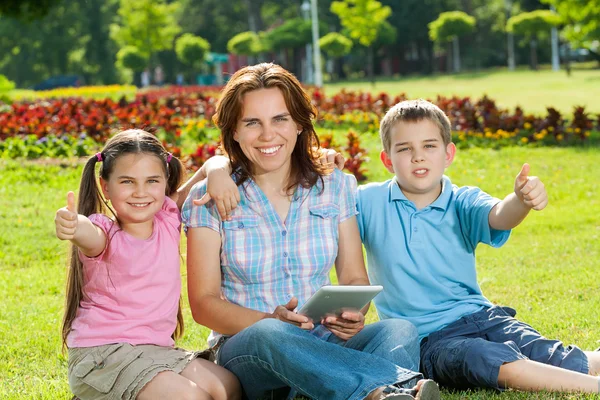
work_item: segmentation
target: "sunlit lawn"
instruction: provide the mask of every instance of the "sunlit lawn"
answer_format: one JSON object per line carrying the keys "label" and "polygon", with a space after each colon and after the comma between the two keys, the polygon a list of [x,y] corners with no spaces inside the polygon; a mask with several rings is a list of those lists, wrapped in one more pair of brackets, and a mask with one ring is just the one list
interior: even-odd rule
{"label": "sunlit lawn", "polygon": [[505,69],[487,70],[457,74],[443,74],[431,76],[400,77],[393,79],[380,78],[374,88],[369,82],[363,81],[354,82],[348,81],[326,85],[327,94],[337,93],[343,88],[350,90],[365,90],[378,93],[383,91],[395,95],[403,92],[410,98],[427,98],[435,101],[437,95],[452,96],[470,96],[475,100],[480,99],[484,94],[496,101],[499,106],[512,110],[517,106],[521,106],[527,113],[544,114],[548,105],[554,107],[570,118],[574,105],[585,106],[588,111],[600,114],[600,104],[597,100],[598,89],[592,88],[600,88],[600,69],[591,69],[573,70],[570,77],[563,71],[555,72],[547,69],[536,71],[522,69],[512,72]]}
{"label": "sunlit lawn", "polygon": [[[478,149],[459,151],[455,164],[447,171],[455,183],[479,185],[492,194],[503,198],[511,189],[514,178],[524,160],[531,164],[533,173],[541,177],[549,191],[550,204],[546,210],[532,214],[513,234],[511,240],[502,249],[491,249],[483,246],[478,250],[479,281],[486,295],[494,302],[517,308],[520,318],[552,337],[562,338],[566,343],[577,343],[587,350],[600,346],[600,203],[600,170],[594,166],[600,165],[600,149],[551,149],[508,148],[500,151]],[[60,350],[60,323],[63,305],[67,245],[54,237],[54,211],[65,204],[66,191],[77,189],[81,167],[0,160],[0,314],[0,399],[65,399],[69,397],[66,375],[66,361]],[[186,335],[178,345],[193,349],[204,348],[208,331],[192,321],[185,298]],[[549,394],[530,395],[512,392],[499,395],[491,392],[479,391],[472,393],[443,394],[448,399],[471,398],[475,399],[568,398],[568,396],[554,397]],[[364,142],[369,145],[371,158],[368,168],[372,180],[386,180],[388,176],[377,160],[377,141],[374,137]],[[374,312],[369,314],[369,323],[375,320]]]}

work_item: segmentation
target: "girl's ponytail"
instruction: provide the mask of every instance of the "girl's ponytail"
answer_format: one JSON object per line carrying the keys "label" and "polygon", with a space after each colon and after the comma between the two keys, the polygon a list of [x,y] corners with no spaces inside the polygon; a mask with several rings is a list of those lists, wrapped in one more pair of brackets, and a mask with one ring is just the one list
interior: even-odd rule
{"label": "girl's ponytail", "polygon": [[[68,272],[66,291],[66,301],[62,327],[62,338],[63,348],[65,348],[67,337],[71,329],[72,323],[75,318],[80,302],[84,298],[83,285],[83,265],[79,258],[78,248],[74,245],[71,245],[70,260],[70,266]],[[103,202],[95,175],[95,167],[97,162],[102,159],[95,154],[87,162],[84,167],[80,184],[77,213],[82,215],[89,216],[95,213],[100,213],[104,210],[102,206]]]}
{"label": "girl's ponytail", "polygon": [[184,179],[184,168],[180,160],[172,155],[171,153],[167,153],[166,160],[167,172],[167,176],[166,195],[169,196],[176,192],[181,185]]}

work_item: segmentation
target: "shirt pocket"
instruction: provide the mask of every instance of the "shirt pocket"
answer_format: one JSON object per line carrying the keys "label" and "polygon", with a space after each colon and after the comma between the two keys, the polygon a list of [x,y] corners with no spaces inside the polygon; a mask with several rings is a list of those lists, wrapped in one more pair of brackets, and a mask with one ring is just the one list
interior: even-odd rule
{"label": "shirt pocket", "polygon": [[301,275],[304,275],[312,280],[317,278],[321,279],[322,275],[326,276],[333,265],[337,256],[338,248],[338,227],[339,223],[340,209],[338,205],[333,203],[322,203],[309,207],[308,222],[308,242],[301,247],[305,250],[297,253],[301,260],[301,265],[310,266],[297,272]]}
{"label": "shirt pocket", "polygon": [[127,346],[123,343],[119,343],[97,351],[92,352],[86,356],[78,363],[74,366],[72,372],[73,376],[85,384],[101,393],[109,393],[114,386],[117,379],[122,372],[142,354],[142,350]]}
{"label": "shirt pocket", "polygon": [[232,274],[236,277],[232,280],[240,280],[247,283],[253,283],[259,279],[262,274],[258,272],[265,267],[265,260],[267,252],[273,252],[267,245],[268,240],[265,239],[266,232],[259,228],[259,217],[256,215],[234,215],[230,221],[223,221],[223,231],[221,255],[221,264],[223,268],[223,272],[225,276]]}
{"label": "shirt pocket", "polygon": [[318,217],[322,219],[328,219],[335,218],[339,216],[340,212],[339,206],[333,203],[324,203],[309,207],[309,211],[312,216]]}

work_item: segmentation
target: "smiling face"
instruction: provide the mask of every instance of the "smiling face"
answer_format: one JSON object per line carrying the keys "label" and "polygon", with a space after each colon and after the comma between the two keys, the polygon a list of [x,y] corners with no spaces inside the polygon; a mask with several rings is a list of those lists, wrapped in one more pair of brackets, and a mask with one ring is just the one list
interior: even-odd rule
{"label": "smiling face", "polygon": [[422,208],[432,203],[441,194],[441,179],[446,168],[452,163],[456,149],[453,143],[444,146],[439,126],[427,119],[413,122],[402,121],[395,124],[390,131],[390,147],[389,154],[385,151],[381,151],[381,159],[387,169],[396,175],[397,180],[404,195],[415,204],[418,208]]}
{"label": "smiling face", "polygon": [[261,175],[274,173],[289,174],[291,166],[291,156],[297,141],[298,133],[302,128],[293,120],[287,107],[282,92],[277,88],[255,90],[245,93],[242,98],[242,111],[235,130],[234,139],[239,145],[242,151],[252,165],[252,173],[255,177]]}
{"label": "smiling face", "polygon": [[108,180],[100,179],[101,188],[106,199],[110,200],[123,229],[125,229],[125,225],[136,224],[148,224],[152,227],[154,215],[161,209],[165,200],[165,195],[167,180],[164,162],[156,155],[144,153],[131,154],[120,155],[116,160]]}

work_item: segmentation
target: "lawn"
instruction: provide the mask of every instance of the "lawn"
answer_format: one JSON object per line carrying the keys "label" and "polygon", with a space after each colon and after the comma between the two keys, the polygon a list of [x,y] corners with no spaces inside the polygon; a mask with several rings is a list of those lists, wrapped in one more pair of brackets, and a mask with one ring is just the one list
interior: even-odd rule
{"label": "lawn", "polygon": [[[600,179],[600,169],[592,167],[600,164],[600,149],[514,148],[498,150],[476,149],[459,151],[455,163],[447,172],[455,183],[478,185],[491,194],[502,197],[511,191],[514,178],[525,160],[532,165],[532,174],[540,175],[549,192],[550,204],[546,210],[533,213],[514,233],[510,241],[501,249],[492,249],[482,246],[478,249],[479,280],[484,292],[493,302],[514,307],[519,311],[518,316],[547,335],[590,349],[600,346],[600,282],[598,278],[600,262],[600,189],[597,184]],[[67,191],[77,189],[81,166],[74,162],[56,163],[0,160],[0,347],[0,399],[68,399],[69,394],[66,376],[66,358],[61,354],[60,325],[63,305],[67,244],[54,238],[54,211],[64,205]],[[501,395],[485,391],[452,393],[444,392],[444,399],[515,399],[586,398],[582,396],[555,396],[545,393],[534,395],[510,392]],[[208,331],[193,322],[185,299],[186,336],[177,344],[187,348],[204,348]],[[370,180],[382,180],[389,177],[377,159],[377,141],[373,138],[368,142],[371,158],[367,166]],[[375,313],[370,312],[368,322],[375,321]]]}
{"label": "lawn", "polygon": [[379,79],[374,87],[366,81],[332,83],[325,86],[327,94],[331,95],[343,89],[350,90],[365,90],[377,93],[384,91],[392,95],[404,93],[410,98],[427,98],[435,101],[437,95],[450,96],[469,96],[478,101],[485,93],[501,107],[512,109],[520,105],[526,113],[545,114],[547,106],[552,106],[570,118],[574,106],[585,106],[588,111],[600,114],[600,104],[597,100],[597,91],[591,90],[592,87],[600,88],[600,69],[589,69],[573,70],[570,77],[563,71],[539,70],[541,71],[519,70],[512,72],[502,69],[495,70],[491,69],[480,72],[426,76],[402,77],[394,79]]}

